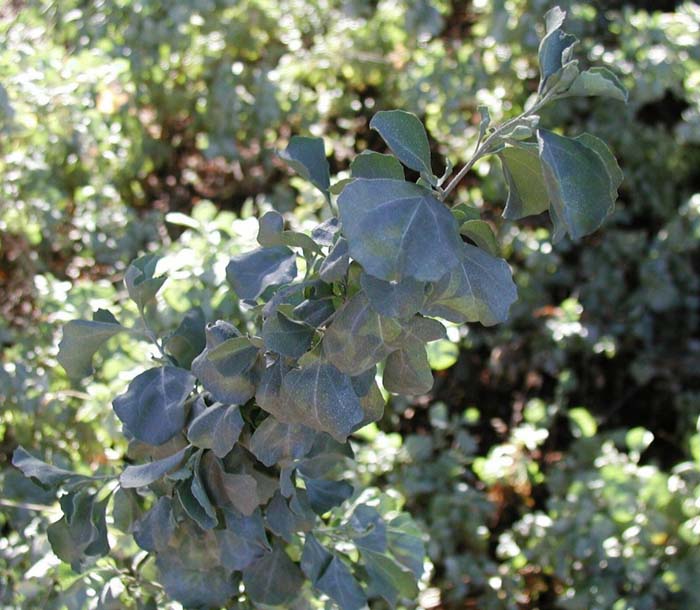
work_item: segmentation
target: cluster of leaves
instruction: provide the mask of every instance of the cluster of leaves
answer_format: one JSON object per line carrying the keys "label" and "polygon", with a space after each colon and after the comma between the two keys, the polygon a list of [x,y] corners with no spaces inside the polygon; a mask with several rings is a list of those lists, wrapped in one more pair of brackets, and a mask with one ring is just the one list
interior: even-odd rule
{"label": "cluster of leaves", "polygon": [[[487,326],[504,321],[517,295],[508,265],[499,256],[495,236],[475,208],[464,203],[449,209],[444,201],[476,161],[488,154],[498,154],[511,192],[503,215],[516,219],[549,209],[557,237],[580,237],[596,230],[613,208],[622,174],[605,144],[587,133],[573,139],[539,128],[538,110],[551,101],[574,95],[602,95],[624,101],[626,94],[612,72],[593,69],[581,73],[571,55],[576,39],[561,30],[565,13],[553,8],[539,52],[541,75],[539,93],[527,112],[497,127],[491,127],[488,111],[482,107],[479,139],[473,158],[455,177],[434,175],[426,131],[415,115],[402,111],[381,111],[370,122],[394,154],[365,152],[352,161],[350,178],[332,184],[322,139],[294,136],[281,157],[339,210],[308,234],[285,228],[284,216],[272,210],[259,219],[258,249],[231,257],[225,274],[247,322],[243,331],[224,319],[207,323],[201,308],[189,311],[175,330],[162,336],[150,329],[158,293],[167,277],[157,274],[158,257],[146,255],[129,265],[123,280],[143,323],[140,327],[124,327],[108,310],[98,310],[92,319],[66,324],[58,358],[69,376],[77,379],[92,373],[92,357],[102,344],[121,332],[146,336],[158,347],[158,365],[136,376],[112,405],[129,440],[129,457],[146,463],[127,467],[115,483],[54,468],[18,448],[13,461],[24,473],[50,489],[61,489],[62,519],[50,527],[49,538],[57,555],[79,571],[86,560],[108,553],[105,511],[111,497],[113,519],[123,531],[132,531],[140,548],[154,555],[166,593],[189,607],[218,607],[242,593],[250,603],[266,605],[290,604],[299,597],[305,579],[344,610],[364,608],[368,598],[381,597],[394,607],[399,598],[414,599],[423,567],[422,537],[406,514],[381,514],[374,505],[358,502],[345,515],[335,509],[354,494],[342,475],[352,454],[348,436],[382,417],[385,402],[376,374],[387,392],[414,395],[429,392],[433,382],[425,345],[444,336],[443,320],[455,323],[479,322]],[[405,180],[404,166],[420,174],[416,183]],[[146,488],[158,498],[144,510]]]}

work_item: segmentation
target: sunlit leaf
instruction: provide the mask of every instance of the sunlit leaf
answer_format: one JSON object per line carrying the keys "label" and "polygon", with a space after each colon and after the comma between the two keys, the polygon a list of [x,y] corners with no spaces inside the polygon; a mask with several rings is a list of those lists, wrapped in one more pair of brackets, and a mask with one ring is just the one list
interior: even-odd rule
{"label": "sunlit leaf", "polygon": [[375,129],[389,146],[398,159],[406,166],[427,176],[432,176],[432,172],[430,156],[430,148],[427,135],[422,123],[414,114],[402,110],[378,111],[370,121],[370,128]]}
{"label": "sunlit leaf", "polygon": [[348,185],[338,199],[342,230],[348,242],[351,257],[359,262],[367,273],[386,281],[399,281],[405,278],[412,278],[419,281],[437,281],[446,270],[458,265],[461,242],[456,221],[450,211],[427,190],[414,184],[392,180],[376,180],[358,179]]}
{"label": "sunlit leaf", "polygon": [[618,181],[612,177],[619,170],[609,162],[612,155],[602,158],[601,152],[586,144],[586,140],[568,138],[543,130],[538,130],[539,149],[547,189],[551,202],[550,212],[554,226],[554,240],[559,240],[567,233],[575,240],[596,230],[613,210],[617,194]]}
{"label": "sunlit leaf", "polygon": [[355,178],[404,180],[404,170],[399,161],[394,156],[379,153],[372,151],[363,151],[360,155],[356,156],[351,163],[350,168],[352,177]]}
{"label": "sunlit leaf", "polygon": [[610,98],[627,103],[628,96],[628,92],[614,73],[607,68],[603,67],[594,67],[580,73],[563,96],[597,96]]}
{"label": "sunlit leaf", "polygon": [[511,271],[506,262],[468,244],[463,244],[461,260],[457,267],[445,275],[441,281],[436,283],[432,293],[428,296],[427,303],[422,312],[427,315],[441,317],[447,320],[458,323],[478,321],[487,326],[502,322],[507,319],[509,308],[517,298],[517,291],[512,279]]}
{"label": "sunlit leaf", "polygon": [[125,329],[115,321],[114,322],[79,320],[75,320],[67,323],[63,328],[63,335],[59,345],[58,360],[70,378],[79,379],[87,376],[93,373],[92,359],[95,353],[107,340]]}
{"label": "sunlit leaf", "polygon": [[506,147],[499,152],[498,156],[501,161],[508,188],[508,196],[502,217],[512,220],[541,213],[549,208],[549,196],[545,183],[537,145],[523,144],[517,147]]}

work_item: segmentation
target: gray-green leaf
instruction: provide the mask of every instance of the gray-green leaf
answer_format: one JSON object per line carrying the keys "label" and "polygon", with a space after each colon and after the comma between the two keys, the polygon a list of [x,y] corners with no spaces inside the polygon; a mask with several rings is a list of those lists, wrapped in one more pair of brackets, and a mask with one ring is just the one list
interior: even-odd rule
{"label": "gray-green leaf", "polygon": [[322,138],[299,136],[293,136],[290,141],[285,151],[279,152],[279,156],[300,175],[309,181],[328,197],[328,189],[330,185],[330,176],[329,165],[325,153],[324,143]]}
{"label": "gray-green leaf", "polygon": [[165,276],[154,277],[155,271],[159,257],[153,254],[147,254],[137,259],[130,264],[125,273],[124,280],[128,292],[130,297],[137,305],[141,310],[154,298],[166,280]]}
{"label": "gray-green leaf", "polygon": [[417,281],[411,278],[406,278],[398,282],[388,282],[374,277],[363,272],[360,277],[360,281],[362,288],[373,308],[380,314],[384,316],[399,318],[408,318],[420,310],[425,301],[426,283]]}
{"label": "gray-green leaf", "polygon": [[548,79],[562,68],[570,59],[570,49],[577,41],[576,37],[565,33],[561,30],[566,14],[558,7],[554,7],[545,15],[546,25],[546,34],[540,44],[538,53],[541,77],[540,86],[540,92],[544,91]]}
{"label": "gray-green leaf", "polygon": [[508,188],[508,196],[505,208],[502,216],[510,220],[516,220],[527,216],[539,214],[549,208],[549,195],[546,188],[537,146],[525,144],[515,147],[506,147],[498,153],[503,169]]}
{"label": "gray-green leaf", "polygon": [[356,424],[362,420],[363,414],[359,399],[356,395],[349,377],[330,364],[318,361],[304,368],[291,370],[284,378],[282,384],[284,394],[290,398],[296,406],[300,418],[298,422],[319,431],[327,432],[340,442],[344,442]]}
{"label": "gray-green leaf", "polygon": [[206,390],[210,392],[216,401],[226,404],[243,404],[254,395],[256,375],[254,370],[259,350],[247,338],[241,337],[235,326],[223,321],[219,321],[206,327],[207,348],[192,362],[192,370]]}
{"label": "gray-green leaf", "polygon": [[383,375],[383,384],[386,390],[390,392],[407,395],[415,395],[424,394],[430,391],[433,385],[433,375],[427,357],[426,350],[423,344],[418,342],[412,342],[409,346],[391,353],[387,359]]}
{"label": "gray-green leaf", "polygon": [[80,320],[75,320],[67,323],[63,328],[63,335],[59,345],[58,361],[63,367],[70,378],[79,379],[87,376],[93,373],[92,359],[96,351],[111,337],[124,330],[120,324],[111,322]]}
{"label": "gray-green leaf", "polygon": [[403,168],[397,158],[392,155],[378,153],[373,151],[363,151],[361,154],[354,158],[350,165],[351,175],[353,178],[405,180]]}
{"label": "gray-green leaf", "polygon": [[375,129],[389,146],[393,152],[403,164],[427,177],[433,177],[430,156],[430,148],[427,134],[423,125],[416,115],[402,110],[393,110],[391,111],[381,111],[375,114],[370,123],[370,128]]}
{"label": "gray-green leaf", "polygon": [[300,424],[288,424],[280,422],[271,415],[257,427],[250,440],[250,450],[256,458],[266,466],[270,467],[282,461],[288,461],[301,458],[309,452],[317,435],[314,431]]}
{"label": "gray-green leaf", "polygon": [[45,488],[56,488],[63,484],[79,481],[87,481],[88,478],[70,471],[54,466],[36,458],[27,452],[23,447],[19,446],[14,451],[12,457],[12,464],[20,470],[25,476],[30,478],[36,483]]}
{"label": "gray-green leaf", "polygon": [[261,558],[243,570],[243,581],[247,595],[256,603],[271,605],[289,604],[297,595],[303,583],[303,577],[297,565],[291,561],[281,545],[276,544],[272,552],[267,553]]}
{"label": "gray-green leaf", "polygon": [[119,481],[122,488],[133,488],[144,487],[158,480],[166,474],[180,465],[188,448],[184,448],[176,453],[168,457],[145,464],[127,466],[120,476]]}
{"label": "gray-green leaf", "polygon": [[399,338],[403,330],[401,325],[394,319],[380,315],[372,307],[366,295],[362,292],[358,292],[339,309],[333,321],[327,329],[323,341],[324,353],[330,362],[342,372],[354,376],[362,373],[383,359],[396,348],[391,343]]}
{"label": "gray-green leaf", "polygon": [[338,199],[342,230],[348,241],[351,257],[359,262],[367,273],[386,281],[399,281],[407,277],[420,281],[437,281],[444,271],[458,264],[461,241],[456,220],[449,210],[426,189],[411,183],[381,179],[377,180],[359,179],[348,185]]}
{"label": "gray-green leaf", "polygon": [[319,274],[322,280],[329,283],[342,280],[345,276],[348,270],[350,263],[350,259],[347,241],[341,237],[337,241],[331,249],[321,265],[319,270]]}
{"label": "gray-green leaf", "polygon": [[222,458],[229,453],[237,441],[244,426],[244,422],[238,407],[233,405],[227,406],[217,403],[201,412],[191,423],[187,432],[188,438],[192,444],[199,448],[212,449],[216,456]]}
{"label": "gray-green leaf", "polygon": [[543,130],[538,130],[539,148],[546,186],[551,202],[550,212],[554,225],[554,241],[559,240],[567,233],[575,240],[596,230],[613,210],[616,198],[619,175],[619,169],[610,162],[612,156],[605,146],[605,153],[596,138],[595,149],[590,147],[591,140],[572,139]]}
{"label": "gray-green leaf", "polygon": [[366,607],[367,599],[362,589],[346,564],[335,554],[321,576],[315,583],[315,587],[320,591],[336,602],[341,610],[360,610]]}
{"label": "gray-green leaf", "polygon": [[268,248],[261,248],[232,257],[226,268],[227,278],[237,295],[244,299],[256,299],[267,288],[291,282],[297,275],[296,256],[290,249],[282,246]]}
{"label": "gray-green leaf", "polygon": [[204,348],[206,343],[205,328],[205,320],[204,313],[200,307],[194,307],[187,312],[177,329],[168,337],[165,343],[166,348],[171,355],[175,357],[179,366],[186,369],[189,369],[193,360]]}
{"label": "gray-green leaf", "polygon": [[603,67],[593,67],[579,74],[569,88],[563,95],[564,97],[573,96],[598,96],[611,98],[623,102],[627,102],[628,96],[628,92],[614,73],[607,68]]}
{"label": "gray-green leaf", "polygon": [[292,358],[298,358],[304,354],[310,346],[315,330],[311,327],[304,323],[292,320],[277,310],[268,317],[263,323],[262,332],[263,340],[267,349]]}
{"label": "gray-green leaf", "polygon": [[517,292],[510,269],[506,262],[468,244],[463,244],[460,264],[435,284],[433,291],[428,297],[426,307],[421,311],[426,315],[439,317],[458,323],[480,321],[485,327],[507,320],[509,308],[517,298]]}
{"label": "gray-green leaf", "polygon": [[153,368],[139,375],[131,381],[126,392],[112,402],[116,414],[131,434],[137,439],[152,445],[159,445],[166,442],[182,431],[185,420],[185,401],[194,387],[195,379],[187,370],[171,366]]}

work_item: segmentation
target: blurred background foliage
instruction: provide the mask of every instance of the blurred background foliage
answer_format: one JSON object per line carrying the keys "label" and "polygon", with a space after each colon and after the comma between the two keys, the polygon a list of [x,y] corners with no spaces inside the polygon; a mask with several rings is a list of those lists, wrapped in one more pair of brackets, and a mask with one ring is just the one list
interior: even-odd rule
{"label": "blurred background foliage", "polygon": [[[9,0],[0,7],[0,447],[0,608],[175,608],[164,603],[130,537],[114,533],[115,558],[100,560],[87,577],[74,574],[51,554],[44,531],[56,514],[49,498],[8,465],[19,442],[58,465],[85,471],[119,469],[126,446],[109,403],[142,362],[147,345],[120,338],[88,384],[72,387],[56,360],[60,323],[104,307],[122,307],[122,317],[137,316],[126,300],[120,277],[129,261],[143,251],[161,251],[171,275],[162,296],[175,313],[200,304],[208,320],[235,315],[220,291],[229,255],[252,246],[257,229],[256,216],[274,207],[301,229],[326,215],[321,198],[288,172],[274,154],[294,133],[324,136],[333,146],[330,168],[342,178],[353,153],[381,145],[367,123],[377,109],[404,108],[425,120],[437,161],[468,159],[478,133],[477,105],[486,104],[495,120],[517,114],[536,87],[536,38],[549,1],[531,0]],[[631,93],[628,106],[595,98],[560,103],[546,111],[543,122],[594,133],[609,143],[626,174],[617,209],[602,229],[581,244],[551,243],[548,221],[536,216],[520,227],[499,218],[506,192],[497,168],[483,161],[464,183],[459,198],[476,204],[498,232],[521,294],[507,325],[456,329],[430,349],[437,382],[430,396],[392,401],[382,421],[357,435],[358,483],[392,494],[410,510],[427,535],[430,562],[415,609],[680,610],[700,607],[696,578],[700,571],[700,248],[700,4],[672,1],[560,2],[569,12],[568,29],[581,39],[579,55],[618,74]],[[164,315],[159,324],[172,329],[179,322]]]}

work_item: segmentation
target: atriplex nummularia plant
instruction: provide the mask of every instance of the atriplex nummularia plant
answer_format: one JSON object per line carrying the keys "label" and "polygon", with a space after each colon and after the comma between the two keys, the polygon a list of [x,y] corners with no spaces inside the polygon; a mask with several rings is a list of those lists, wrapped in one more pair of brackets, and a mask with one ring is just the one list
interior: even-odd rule
{"label": "atriplex nummularia plant", "polygon": [[[472,159],[456,174],[433,175],[427,134],[417,116],[400,110],[378,112],[370,123],[394,154],[363,152],[351,162],[351,178],[332,184],[321,138],[293,137],[281,158],[322,192],[334,214],[308,235],[285,229],[284,217],[272,210],[259,219],[258,249],[231,258],[226,274],[244,321],[244,332],[224,319],[206,323],[201,309],[190,310],[175,330],[160,337],[148,322],[155,313],[155,297],[166,278],[156,275],[157,257],[148,254],[132,263],[125,275],[126,288],[144,324],[126,329],[109,311],[97,310],[92,321],[72,321],[65,326],[58,359],[72,379],[92,373],[92,356],[107,339],[123,332],[150,339],[159,350],[158,364],[134,378],[112,405],[129,439],[129,458],[143,464],[127,466],[120,476],[81,476],[43,463],[19,447],[12,462],[41,485],[60,491],[63,517],[47,530],[54,552],[79,572],[90,560],[108,553],[106,510],[109,506],[114,526],[133,534],[138,545],[155,559],[166,594],[190,608],[220,608],[239,600],[240,607],[288,605],[321,592],[344,610],[358,610],[378,596],[394,607],[400,598],[416,600],[425,554],[420,531],[388,496],[364,496],[341,477],[353,455],[348,436],[383,415],[384,403],[376,373],[387,392],[411,395],[427,393],[434,383],[424,344],[444,337],[443,321],[491,325],[503,321],[516,297],[516,288],[493,233],[476,208],[463,203],[450,208],[444,203],[477,160],[489,154],[498,156],[510,191],[503,216],[513,220],[549,210],[555,241],[567,234],[574,240],[597,229],[614,206],[622,174],[604,142],[586,133],[570,139],[539,127],[538,111],[546,104],[571,96],[599,95],[625,102],[626,92],[612,73],[602,67],[581,71],[572,56],[576,38],[561,31],[564,13],[556,7],[546,15],[546,32],[539,49],[541,79],[536,97],[524,113],[494,128],[483,106],[478,140]],[[421,174],[416,183],[405,181],[403,165]]]}

